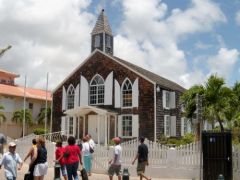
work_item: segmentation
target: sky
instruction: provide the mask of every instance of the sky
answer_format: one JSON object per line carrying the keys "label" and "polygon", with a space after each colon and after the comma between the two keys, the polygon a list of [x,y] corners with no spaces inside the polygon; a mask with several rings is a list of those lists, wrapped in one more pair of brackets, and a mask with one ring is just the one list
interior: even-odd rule
{"label": "sky", "polygon": [[78,66],[91,54],[90,35],[101,9],[104,8],[114,35],[114,55],[153,72],[188,88],[196,84],[204,84],[211,74],[216,74],[225,79],[226,85],[233,86],[236,81],[240,81],[240,0],[98,0],[4,0],[0,0],[0,49],[9,45],[13,46],[0,59],[0,68],[21,75],[15,82],[19,85],[24,86],[24,77],[27,76],[27,87],[45,89],[48,75],[48,89],[53,90]]}

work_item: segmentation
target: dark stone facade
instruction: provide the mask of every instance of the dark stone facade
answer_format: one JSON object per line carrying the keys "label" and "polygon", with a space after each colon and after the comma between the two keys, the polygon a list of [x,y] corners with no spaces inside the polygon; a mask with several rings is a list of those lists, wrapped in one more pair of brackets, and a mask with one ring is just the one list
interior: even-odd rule
{"label": "dark stone facade", "polygon": [[113,94],[113,98],[112,105],[106,106],[102,105],[98,107],[106,108],[119,113],[120,114],[139,114],[139,135],[142,135],[152,139],[154,138],[154,84],[150,82],[116,62],[109,57],[97,51],[93,56],[89,58],[85,64],[84,64],[55,91],[53,95],[53,131],[60,131],[61,127],[61,117],[63,114],[61,105],[62,103],[62,88],[63,84],[66,88],[71,84],[75,87],[80,83],[80,77],[81,75],[85,77],[89,83],[95,74],[100,74],[105,80],[109,73],[113,72],[113,79],[116,79],[121,86],[126,77],[133,83],[137,77],[138,78],[139,84],[139,108],[125,108],[123,109],[114,107],[114,91]]}

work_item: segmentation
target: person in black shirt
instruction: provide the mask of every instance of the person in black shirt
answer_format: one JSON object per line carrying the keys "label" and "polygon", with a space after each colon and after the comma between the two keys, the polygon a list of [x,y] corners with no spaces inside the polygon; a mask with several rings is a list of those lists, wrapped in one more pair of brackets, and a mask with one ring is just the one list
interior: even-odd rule
{"label": "person in black shirt", "polygon": [[139,139],[140,145],[138,146],[138,150],[137,154],[132,162],[132,164],[134,164],[137,158],[138,160],[137,169],[137,173],[140,177],[140,180],[142,180],[144,178],[147,180],[151,180],[151,178],[149,178],[144,174],[145,170],[145,167],[149,164],[148,161],[148,149],[147,145],[144,144],[144,139],[145,139],[144,137],[140,137]]}

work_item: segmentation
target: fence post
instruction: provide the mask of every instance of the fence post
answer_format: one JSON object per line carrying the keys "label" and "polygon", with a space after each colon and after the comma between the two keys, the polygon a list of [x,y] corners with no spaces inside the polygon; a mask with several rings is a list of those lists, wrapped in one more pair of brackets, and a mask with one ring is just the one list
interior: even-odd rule
{"label": "fence post", "polygon": [[167,152],[167,167],[176,167],[177,165],[176,161],[177,157],[177,150],[174,148],[172,147],[168,149]]}

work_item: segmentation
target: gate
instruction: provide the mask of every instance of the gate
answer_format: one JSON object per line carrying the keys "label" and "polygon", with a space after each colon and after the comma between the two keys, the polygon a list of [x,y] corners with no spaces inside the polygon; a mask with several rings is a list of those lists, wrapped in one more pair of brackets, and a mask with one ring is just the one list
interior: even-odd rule
{"label": "gate", "polygon": [[216,180],[220,173],[223,175],[225,180],[232,180],[232,137],[231,132],[202,132],[202,138],[203,160],[203,179],[206,180]]}

